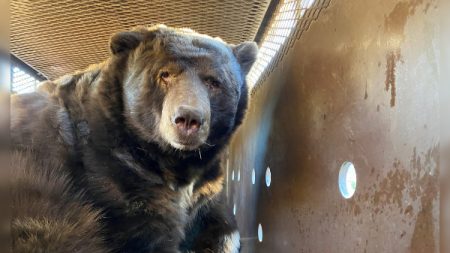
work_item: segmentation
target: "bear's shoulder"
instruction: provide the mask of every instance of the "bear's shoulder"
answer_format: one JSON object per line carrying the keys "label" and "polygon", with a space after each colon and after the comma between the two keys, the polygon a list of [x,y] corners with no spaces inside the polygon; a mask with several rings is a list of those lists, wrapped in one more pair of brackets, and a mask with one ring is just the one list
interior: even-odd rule
{"label": "bear's shoulder", "polygon": [[90,96],[90,89],[92,85],[101,73],[101,68],[96,68],[64,76],[53,81],[48,80],[39,84],[35,92],[23,94],[13,94],[11,97],[11,125],[10,129],[12,142],[13,147],[24,147],[33,149],[42,148],[46,149],[53,146],[57,149],[65,145],[73,145],[75,141],[73,127],[77,120],[83,117],[83,108],[85,100]]}

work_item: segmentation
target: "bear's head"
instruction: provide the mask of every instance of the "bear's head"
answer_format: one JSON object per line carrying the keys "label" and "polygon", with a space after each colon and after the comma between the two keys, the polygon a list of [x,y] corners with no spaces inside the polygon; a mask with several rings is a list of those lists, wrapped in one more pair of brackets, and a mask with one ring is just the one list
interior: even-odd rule
{"label": "bear's head", "polygon": [[245,78],[256,58],[258,49],[255,42],[247,42],[237,45],[230,45],[219,39],[200,34],[188,29],[175,29],[160,25],[148,28],[137,28],[131,31],[118,33],[112,36],[110,43],[113,60],[121,60],[126,62],[120,70],[123,74],[122,78],[124,114],[126,124],[141,138],[148,142],[155,143],[165,150],[175,149],[189,152],[190,151],[222,144],[226,141],[241,122],[247,106],[247,87]]}

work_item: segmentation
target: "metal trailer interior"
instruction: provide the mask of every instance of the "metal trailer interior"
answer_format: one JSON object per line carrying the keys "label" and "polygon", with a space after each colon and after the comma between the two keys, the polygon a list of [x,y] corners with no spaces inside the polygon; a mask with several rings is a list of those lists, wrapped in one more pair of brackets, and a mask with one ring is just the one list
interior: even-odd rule
{"label": "metal trailer interior", "polygon": [[[450,26],[446,19],[450,14],[450,0],[324,0],[308,1],[307,5],[298,0],[248,1],[93,1],[89,4],[75,1],[13,0],[11,4],[11,50],[14,56],[30,65],[42,76],[53,78],[104,59],[107,54],[107,38],[112,32],[139,24],[156,22],[188,27],[223,38],[232,43],[254,39],[265,49],[250,76],[253,87],[247,118],[234,137],[224,157],[227,174],[225,193],[230,209],[236,214],[241,234],[242,252],[319,253],[344,252],[450,252],[445,235],[449,227],[441,224],[447,220],[447,187],[440,188],[439,180],[446,177],[444,149],[448,140],[448,115],[450,68]],[[356,190],[352,198],[345,198],[340,194],[338,181],[341,165],[351,161],[356,171]]]}

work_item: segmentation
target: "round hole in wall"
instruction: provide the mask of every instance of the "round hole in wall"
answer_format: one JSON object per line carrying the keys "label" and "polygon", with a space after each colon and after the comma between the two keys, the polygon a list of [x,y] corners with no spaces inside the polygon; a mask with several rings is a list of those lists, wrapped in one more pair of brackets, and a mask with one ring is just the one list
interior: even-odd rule
{"label": "round hole in wall", "polygon": [[269,187],[270,187],[271,183],[271,172],[270,167],[267,167],[265,176],[266,186]]}
{"label": "round hole in wall", "polygon": [[338,178],[339,188],[341,195],[346,199],[348,199],[352,197],[356,191],[357,181],[356,171],[353,163],[349,162],[345,162],[341,167],[339,174],[339,180]]}
{"label": "round hole in wall", "polygon": [[262,242],[263,240],[263,231],[262,226],[260,223],[258,226],[258,238],[259,242]]}
{"label": "round hole in wall", "polygon": [[256,180],[255,170],[253,167],[252,172],[252,184],[255,184]]}

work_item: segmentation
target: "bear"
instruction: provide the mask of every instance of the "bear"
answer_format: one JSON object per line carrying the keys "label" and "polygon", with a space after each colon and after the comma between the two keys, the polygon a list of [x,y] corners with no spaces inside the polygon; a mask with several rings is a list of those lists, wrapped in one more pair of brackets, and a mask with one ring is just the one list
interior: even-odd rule
{"label": "bear", "polygon": [[110,39],[110,56],[103,62],[55,80],[42,83],[36,92],[11,96],[11,174],[10,187],[12,206],[11,237],[13,252],[156,252],[160,253],[201,252],[236,253],[240,251],[240,240],[236,222],[225,205],[222,192],[225,172],[221,163],[224,151],[233,134],[244,118],[249,96],[246,77],[257,57],[257,43],[249,41],[234,45],[186,28],[174,28],[163,25],[136,28],[114,34]]}

